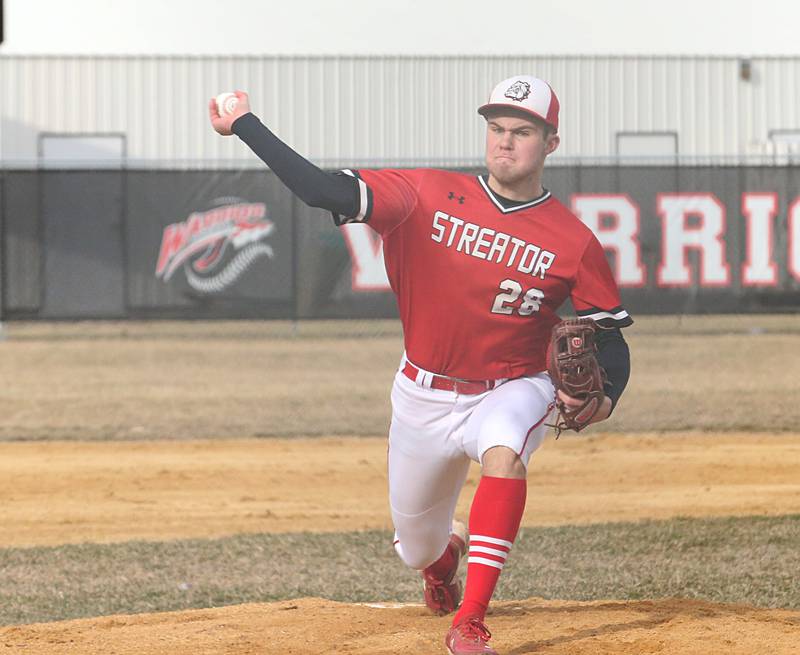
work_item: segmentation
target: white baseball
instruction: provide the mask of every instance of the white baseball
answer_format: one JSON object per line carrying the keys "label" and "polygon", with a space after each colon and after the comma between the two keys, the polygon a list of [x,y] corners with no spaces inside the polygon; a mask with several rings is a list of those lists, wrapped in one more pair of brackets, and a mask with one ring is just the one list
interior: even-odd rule
{"label": "white baseball", "polygon": [[238,99],[234,93],[227,92],[217,95],[215,99],[220,116],[231,115],[235,110],[238,103]]}

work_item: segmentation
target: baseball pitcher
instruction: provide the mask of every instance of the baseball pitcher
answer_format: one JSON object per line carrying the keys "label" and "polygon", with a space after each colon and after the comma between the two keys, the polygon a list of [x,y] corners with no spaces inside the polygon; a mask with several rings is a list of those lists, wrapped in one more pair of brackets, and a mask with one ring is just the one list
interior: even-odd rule
{"label": "baseball pitcher", "polygon": [[[396,550],[406,565],[421,572],[426,605],[437,614],[456,612],[444,642],[451,655],[494,654],[485,620],[487,608],[518,531],[526,500],[528,460],[542,443],[550,416],[558,409],[557,429],[580,428],[609,417],[629,380],[629,351],[620,329],[631,324],[601,246],[594,234],[541,184],[545,159],[559,147],[559,101],[548,83],[526,74],[501,81],[478,111],[486,122],[486,174],[478,176],[434,169],[402,169],[322,171],[283,143],[251,113],[247,94],[237,91],[235,107],[221,113],[215,99],[208,104],[212,126],[221,135],[237,134],[304,203],[331,211],[336,224],[365,223],[381,236],[388,277],[397,300],[404,333],[405,352],[394,378],[388,461],[389,494]],[[452,518],[471,460],[480,463],[481,478],[469,512],[469,534]],[[557,310],[569,297],[579,317],[571,332],[559,333]],[[467,573],[463,599],[458,567],[467,554]]]}

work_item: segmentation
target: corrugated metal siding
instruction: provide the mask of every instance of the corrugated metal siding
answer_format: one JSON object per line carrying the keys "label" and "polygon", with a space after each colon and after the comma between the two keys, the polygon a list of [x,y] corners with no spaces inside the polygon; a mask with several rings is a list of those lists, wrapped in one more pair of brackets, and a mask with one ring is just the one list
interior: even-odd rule
{"label": "corrugated metal siding", "polygon": [[207,123],[207,100],[220,91],[238,88],[249,90],[254,111],[289,144],[314,160],[328,166],[367,164],[469,165],[481,162],[484,126],[475,111],[497,81],[519,72],[531,72],[549,81],[556,90],[562,104],[562,146],[557,154],[559,159],[615,157],[617,132],[677,131],[681,157],[733,158],[770,154],[769,130],[800,130],[800,58],[753,58],[751,81],[742,81],[737,58],[601,57],[39,57],[0,56],[0,155],[5,165],[36,162],[39,133],[126,133],[129,162],[134,165],[259,165],[236,139],[219,138]]}

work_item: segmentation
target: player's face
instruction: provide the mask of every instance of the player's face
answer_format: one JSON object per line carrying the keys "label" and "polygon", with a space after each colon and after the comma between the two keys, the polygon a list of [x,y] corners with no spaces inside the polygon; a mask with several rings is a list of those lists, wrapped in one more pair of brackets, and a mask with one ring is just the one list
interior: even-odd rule
{"label": "player's face", "polygon": [[559,137],[553,133],[548,133],[543,123],[516,116],[504,116],[500,115],[487,117],[486,164],[491,176],[505,187],[513,187],[525,183],[533,177],[537,183],[543,169],[546,156],[552,153],[558,145]]}

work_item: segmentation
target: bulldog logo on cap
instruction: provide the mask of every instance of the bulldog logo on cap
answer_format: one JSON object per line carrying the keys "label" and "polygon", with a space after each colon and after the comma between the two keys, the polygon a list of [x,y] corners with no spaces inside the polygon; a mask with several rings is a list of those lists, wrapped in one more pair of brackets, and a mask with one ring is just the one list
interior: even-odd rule
{"label": "bulldog logo on cap", "polygon": [[519,113],[531,115],[543,121],[552,127],[554,131],[558,131],[558,124],[559,102],[550,85],[541,79],[528,75],[514,75],[498,83],[493,89],[487,103],[478,108],[478,113],[486,118],[492,111],[502,111],[512,108]]}
{"label": "bulldog logo on cap", "polygon": [[504,95],[508,98],[515,101],[521,102],[528,98],[532,87],[527,82],[518,80],[507,89]]}

